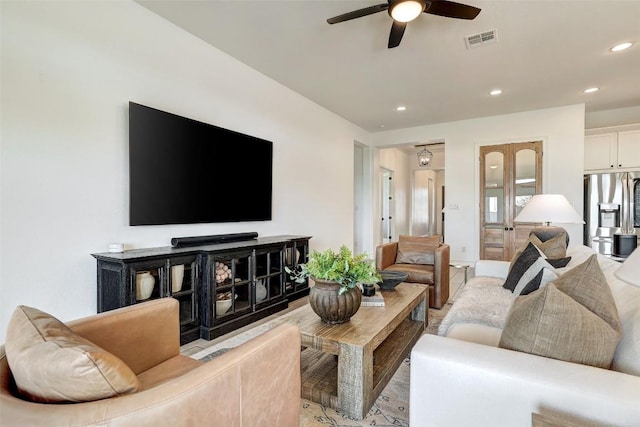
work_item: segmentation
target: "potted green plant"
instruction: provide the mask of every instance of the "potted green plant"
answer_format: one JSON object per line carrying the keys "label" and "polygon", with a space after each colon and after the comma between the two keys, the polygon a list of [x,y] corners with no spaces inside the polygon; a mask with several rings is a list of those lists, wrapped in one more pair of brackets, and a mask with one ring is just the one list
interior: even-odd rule
{"label": "potted green plant", "polygon": [[367,259],[366,254],[354,255],[347,246],[342,245],[338,253],[330,249],[323,252],[312,251],[307,262],[298,266],[299,268],[295,271],[287,267],[285,269],[295,281],[301,282],[308,278],[314,281],[309,294],[309,302],[313,310],[327,323],[343,323],[349,320],[359,309],[361,301],[361,293],[358,284],[374,284],[380,282],[381,278],[372,260]]}

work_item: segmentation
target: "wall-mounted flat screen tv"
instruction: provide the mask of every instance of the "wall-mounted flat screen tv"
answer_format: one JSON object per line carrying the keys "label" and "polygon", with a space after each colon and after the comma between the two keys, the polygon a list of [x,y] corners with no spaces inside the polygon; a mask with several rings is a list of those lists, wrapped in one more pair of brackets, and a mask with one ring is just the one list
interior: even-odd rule
{"label": "wall-mounted flat screen tv", "polygon": [[272,219],[272,168],[273,146],[272,142],[135,103],[129,102],[129,149],[130,225],[148,225],[266,221]]}

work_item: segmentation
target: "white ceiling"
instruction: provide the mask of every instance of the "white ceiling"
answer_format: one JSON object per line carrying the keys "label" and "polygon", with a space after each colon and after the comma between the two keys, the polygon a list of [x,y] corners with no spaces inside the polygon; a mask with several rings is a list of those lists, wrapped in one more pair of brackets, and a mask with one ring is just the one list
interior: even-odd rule
{"label": "white ceiling", "polygon": [[[392,21],[386,11],[330,26],[325,19],[385,1],[381,0],[286,0],[231,0],[227,1],[193,0],[138,0],[140,4],[255,69],[361,127],[372,132],[581,103],[585,103],[587,112],[640,106],[640,0],[498,0],[459,0],[482,9],[477,18],[469,21],[424,14],[409,24],[399,47],[387,50],[387,41]],[[468,50],[463,37],[493,29],[497,30],[497,43]],[[622,41],[635,41],[635,46],[623,52],[613,54],[608,48]],[[502,88],[503,94],[495,98],[487,93],[494,88]],[[597,93],[586,95],[582,90],[592,86],[600,87]],[[397,105],[406,105],[407,111],[396,112]]]}

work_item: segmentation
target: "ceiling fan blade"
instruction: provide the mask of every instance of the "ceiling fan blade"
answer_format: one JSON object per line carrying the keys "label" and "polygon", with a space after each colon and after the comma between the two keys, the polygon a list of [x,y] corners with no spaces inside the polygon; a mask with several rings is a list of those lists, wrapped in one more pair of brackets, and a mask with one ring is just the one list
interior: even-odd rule
{"label": "ceiling fan blade", "polygon": [[399,22],[394,20],[390,33],[389,37],[388,48],[394,48],[399,45],[401,41],[406,28],[407,23]]}
{"label": "ceiling fan blade", "polygon": [[384,3],[357,10],[340,15],[327,19],[328,24],[333,24],[350,20],[362,17],[383,11],[388,9],[389,5],[388,3]]}
{"label": "ceiling fan blade", "polygon": [[447,0],[434,0],[430,1],[427,1],[427,5],[423,13],[427,13],[445,17],[472,20],[480,13],[481,9],[471,6]]}

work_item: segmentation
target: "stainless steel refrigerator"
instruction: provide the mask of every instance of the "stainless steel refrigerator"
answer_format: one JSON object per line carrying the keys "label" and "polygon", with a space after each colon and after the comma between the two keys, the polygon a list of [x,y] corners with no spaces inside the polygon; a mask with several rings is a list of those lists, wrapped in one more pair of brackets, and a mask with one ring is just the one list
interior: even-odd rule
{"label": "stainless steel refrigerator", "polygon": [[623,258],[629,255],[638,244],[640,237],[640,171],[628,172],[590,174],[584,176],[584,244],[603,254]]}

